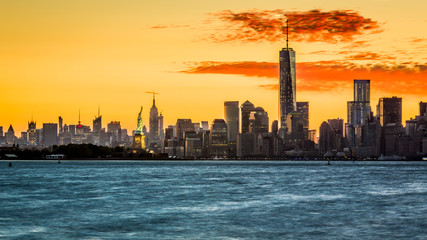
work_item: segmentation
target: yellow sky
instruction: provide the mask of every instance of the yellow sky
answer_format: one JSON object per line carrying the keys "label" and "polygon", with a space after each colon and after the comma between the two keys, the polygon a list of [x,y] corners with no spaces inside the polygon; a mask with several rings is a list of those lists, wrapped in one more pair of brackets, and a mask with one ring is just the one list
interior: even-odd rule
{"label": "yellow sky", "polygon": [[[153,97],[143,92],[154,90],[161,93],[157,98],[157,105],[165,117],[165,126],[175,123],[177,118],[192,118],[195,122],[205,120],[211,122],[216,118],[223,118],[223,100],[250,101],[268,111],[271,121],[277,119],[277,91],[260,88],[259,84],[271,84],[275,79],[228,74],[191,74],[183,73],[190,65],[205,61],[230,62],[246,61],[267,62],[277,62],[280,49],[284,46],[284,42],[215,42],[207,40],[207,36],[218,33],[223,24],[211,14],[227,9],[238,12],[253,9],[267,10],[282,9],[288,11],[331,10],[351,10],[381,23],[382,33],[358,37],[354,40],[366,40],[370,45],[354,51],[366,51],[392,55],[399,61],[412,61],[425,66],[427,55],[426,40],[409,45],[412,39],[426,39],[426,16],[427,2],[410,0],[406,2],[389,0],[343,1],[214,1],[105,1],[1,1],[0,7],[0,125],[6,130],[11,123],[17,133],[25,130],[32,114],[40,129],[43,122],[56,122],[59,115],[63,116],[65,124],[76,124],[80,108],[82,123],[90,126],[100,104],[104,124],[117,119],[130,133],[136,126],[136,119],[140,106],[144,106],[144,122],[148,123],[148,113]],[[297,91],[297,101],[310,101],[310,128],[317,130],[323,120],[340,117],[346,119],[346,101],[352,101],[352,88],[338,91],[322,92]],[[349,43],[335,44],[320,42],[290,42],[297,53],[297,62],[310,62],[343,59],[335,52],[345,50]],[[407,94],[398,96],[403,97],[403,119],[417,115],[419,101],[426,101],[425,96]],[[372,89],[371,100],[372,109],[383,94]],[[310,54],[319,50],[327,51],[332,54]],[[165,26],[165,29],[153,29],[152,26]],[[355,75],[352,79],[362,78]]]}

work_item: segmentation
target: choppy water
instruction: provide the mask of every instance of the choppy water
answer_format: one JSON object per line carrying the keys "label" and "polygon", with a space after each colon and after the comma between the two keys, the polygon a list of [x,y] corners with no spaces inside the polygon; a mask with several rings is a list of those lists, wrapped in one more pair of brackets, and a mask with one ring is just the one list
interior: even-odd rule
{"label": "choppy water", "polygon": [[44,161],[36,162],[16,161],[10,169],[7,162],[0,162],[0,239],[427,239],[427,162],[334,162],[329,166],[322,162],[154,162],[64,161],[60,164]]}

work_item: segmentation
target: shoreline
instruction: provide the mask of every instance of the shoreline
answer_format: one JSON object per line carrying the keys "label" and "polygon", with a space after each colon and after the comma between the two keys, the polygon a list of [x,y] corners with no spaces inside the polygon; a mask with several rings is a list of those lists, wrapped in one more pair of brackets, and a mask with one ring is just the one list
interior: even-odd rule
{"label": "shoreline", "polygon": [[[196,162],[194,161],[203,162],[228,162],[226,161],[235,162],[297,162],[295,161],[304,162],[329,162],[327,161],[336,162],[383,162],[427,162],[426,160],[420,159],[421,160],[415,159],[387,160],[369,159],[366,160],[362,159],[147,159],[143,158],[139,159],[135,158],[130,159],[116,158],[77,158],[73,159],[61,159],[60,161],[114,161],[167,161],[178,162],[182,161],[189,162]],[[15,162],[24,161],[37,161],[58,162],[58,159],[0,159],[0,162],[10,162],[17,161]]]}

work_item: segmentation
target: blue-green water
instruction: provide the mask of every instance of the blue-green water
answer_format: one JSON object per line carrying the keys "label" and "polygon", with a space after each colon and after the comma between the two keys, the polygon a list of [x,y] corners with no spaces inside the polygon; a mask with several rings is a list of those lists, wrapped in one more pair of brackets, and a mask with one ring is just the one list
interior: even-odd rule
{"label": "blue-green water", "polygon": [[0,239],[427,239],[427,162],[334,162],[328,167],[325,162],[199,162],[77,161],[63,161],[60,165],[53,161],[15,161],[10,169],[4,160],[0,165]]}

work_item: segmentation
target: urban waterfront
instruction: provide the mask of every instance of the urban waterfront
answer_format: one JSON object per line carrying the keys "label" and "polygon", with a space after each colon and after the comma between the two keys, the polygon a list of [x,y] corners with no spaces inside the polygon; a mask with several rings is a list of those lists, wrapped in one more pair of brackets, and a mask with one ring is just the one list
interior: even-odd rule
{"label": "urban waterfront", "polygon": [[271,162],[257,161],[248,162],[232,161],[62,161],[60,165],[53,161],[14,161],[12,167],[8,167],[9,161],[0,161],[0,239],[381,239],[427,239],[427,162],[333,162],[328,166],[326,162],[284,161]]}

